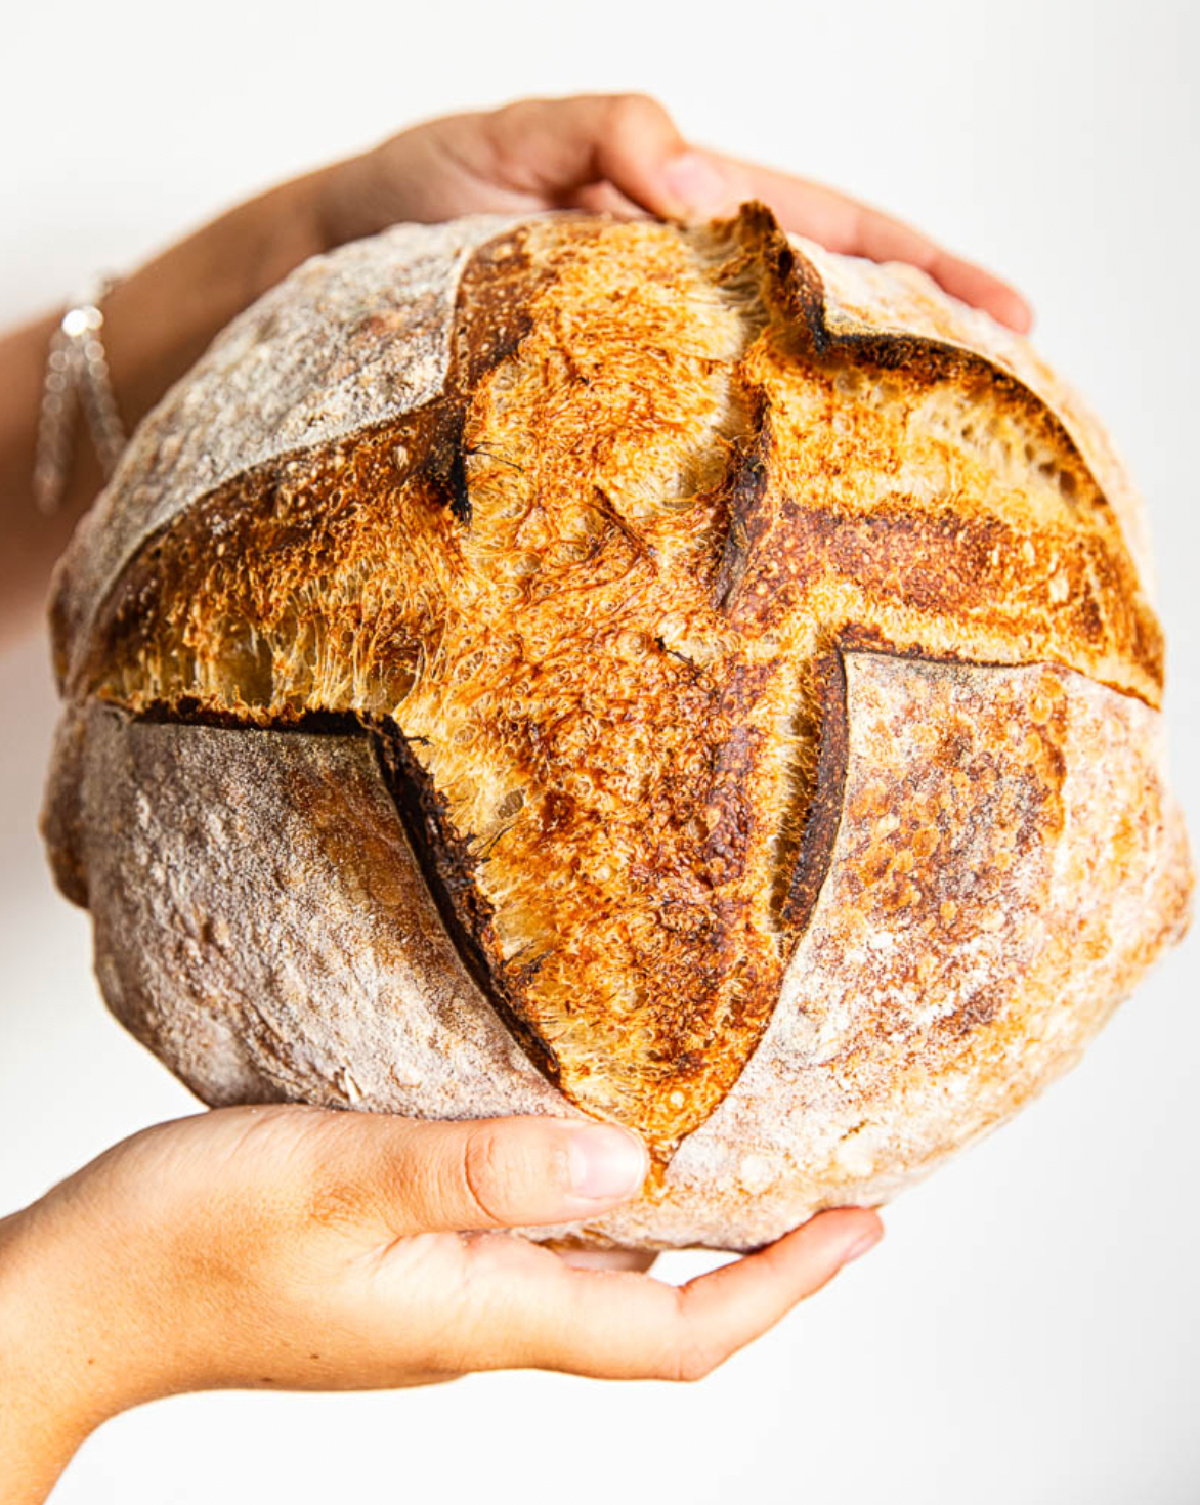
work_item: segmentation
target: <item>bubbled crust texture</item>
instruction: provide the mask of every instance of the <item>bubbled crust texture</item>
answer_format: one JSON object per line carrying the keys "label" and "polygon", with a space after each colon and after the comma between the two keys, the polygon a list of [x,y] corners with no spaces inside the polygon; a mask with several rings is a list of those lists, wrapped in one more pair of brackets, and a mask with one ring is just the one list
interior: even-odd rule
{"label": "bubbled crust texture", "polygon": [[87,709],[83,857],[91,885],[98,975],[110,1007],[209,1104],[298,1099],[336,1107],[365,1106],[440,1117],[571,1110],[512,1040],[468,976],[434,908],[365,739],[124,722],[118,713],[93,700]]}
{"label": "bubbled crust texture", "polygon": [[554,1234],[640,1244],[751,1247],[838,1201],[879,1201],[1015,1109],[1068,1063],[1186,918],[1191,879],[1183,830],[1162,778],[1161,639],[1137,569],[1146,559],[1137,500],[1100,427],[1033,353],[905,268],[869,268],[785,239],[762,208],[699,231],[571,217],[404,229],[308,266],[240,320],[148,422],[59,574],[56,651],[68,699],[46,814],[59,884],[94,910],[100,983],[117,1014],[209,1102],[279,1097],[437,1115],[530,1111],[595,1114],[635,1124],[651,1144],[655,1169],[644,1197],[599,1225]]}

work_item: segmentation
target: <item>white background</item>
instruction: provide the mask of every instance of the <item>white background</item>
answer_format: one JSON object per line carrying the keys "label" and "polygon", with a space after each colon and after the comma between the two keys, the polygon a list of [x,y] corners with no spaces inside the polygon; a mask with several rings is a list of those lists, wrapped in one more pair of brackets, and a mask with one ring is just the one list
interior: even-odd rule
{"label": "white background", "polygon": [[[23,6],[5,16],[0,177],[0,325],[56,302],[91,268],[128,265],[218,208],[277,178],[357,148],[419,117],[531,93],[634,87],[658,93],[697,138],[837,183],[896,210],[1012,277],[1037,304],[1040,347],[1081,385],[1110,424],[1149,497],[1170,653],[1169,708],[1177,785],[1200,833],[1200,645],[1197,453],[1197,8],[1180,0],[768,4],[542,3],[205,0],[203,5],[75,1]],[[1197,942],[1167,958],[1073,1074],[1024,1116],[895,1206],[886,1245],[700,1387],[618,1386],[539,1375],[489,1376],[426,1392],[334,1397],[231,1394],[178,1398],[119,1419],[87,1443],[54,1498],[70,1505],[352,1498],[600,1502],[752,1500],[939,1505],[1191,1505],[1200,1500],[1200,1364]],[[52,892],[34,828],[54,707],[41,638],[0,659],[0,840],[0,1211],[17,1205],[127,1131],[194,1106],[184,1091],[106,1017],[90,977],[87,921]],[[663,1266],[673,1279],[701,1267],[700,1256],[673,1256]]]}

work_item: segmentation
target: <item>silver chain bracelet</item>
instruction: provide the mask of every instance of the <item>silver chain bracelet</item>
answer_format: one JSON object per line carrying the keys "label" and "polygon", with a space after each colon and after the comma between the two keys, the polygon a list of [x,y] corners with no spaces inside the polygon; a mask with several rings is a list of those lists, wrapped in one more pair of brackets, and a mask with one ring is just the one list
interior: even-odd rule
{"label": "silver chain bracelet", "polygon": [[103,278],[78,298],[64,315],[50,342],[38,431],[33,493],[39,510],[48,515],[57,511],[71,476],[77,407],[82,407],[105,481],[110,477],[127,442],[112,385],[101,335],[104,318],[100,304],[115,285],[115,279]]}

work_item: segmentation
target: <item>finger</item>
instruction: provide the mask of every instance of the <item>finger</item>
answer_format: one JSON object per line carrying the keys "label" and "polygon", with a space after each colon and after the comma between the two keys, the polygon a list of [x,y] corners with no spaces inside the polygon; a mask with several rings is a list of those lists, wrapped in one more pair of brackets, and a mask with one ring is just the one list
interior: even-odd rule
{"label": "finger", "polygon": [[916,229],[882,212],[827,187],[758,165],[722,159],[729,172],[741,176],[753,194],[771,206],[786,229],[797,232],[833,251],[863,256],[876,261],[898,260],[924,269],[948,292],[966,302],[984,308],[1002,322],[1024,334],[1032,325],[1032,311],[1017,291],[987,270],[950,254]]}
{"label": "finger", "polygon": [[633,205],[658,215],[677,215],[685,206],[664,181],[660,167],[687,152],[687,145],[667,111],[656,101],[640,93],[522,100],[481,119],[476,145],[468,147],[479,154],[472,164],[476,172],[514,192],[554,202],[566,201],[592,184],[607,183]]}
{"label": "finger", "polygon": [[321,1157],[317,1203],[334,1208],[340,1221],[347,1214],[375,1224],[393,1238],[428,1232],[485,1230],[592,1219],[638,1191],[649,1167],[644,1145],[636,1135],[620,1126],[533,1116],[465,1122],[425,1122],[384,1115],[338,1115],[335,1152]]}
{"label": "finger", "polygon": [[677,142],[675,128],[659,107],[636,97],[619,96],[558,100],[525,100],[490,114],[472,113],[439,119],[399,134],[366,156],[343,164],[323,181],[323,200],[334,240],[375,232],[398,217],[434,222],[473,212],[531,213],[553,207],[582,209],[626,219],[649,212],[607,177],[610,171],[627,181],[644,152],[667,149],[653,141]]}
{"label": "finger", "polygon": [[[991,313],[1022,334],[1032,326],[1031,308],[1015,290],[988,271],[949,253],[907,224],[822,185],[690,145],[661,104],[646,95],[633,93],[522,100],[489,114],[462,115],[434,122],[389,143],[383,158],[391,176],[440,184],[435,203],[408,209],[417,218],[445,217],[448,202],[461,212],[460,197],[475,206],[514,211],[553,205],[607,209],[625,217],[637,209],[665,218],[694,219],[724,216],[746,199],[760,197],[774,209],[785,226],[831,249],[874,259],[904,261],[927,270],[946,291]],[[419,172],[408,159],[429,156]]]}
{"label": "finger", "polygon": [[[702,1377],[770,1328],[796,1304],[819,1289],[851,1259],[864,1252],[882,1237],[883,1225],[874,1211],[843,1209],[822,1214],[777,1243],[677,1288],[643,1275],[575,1270],[547,1261],[534,1276],[513,1282],[511,1261],[499,1250],[494,1306],[502,1308],[508,1339],[498,1365],[548,1368],[596,1377],[636,1379],[694,1379]],[[477,1260],[487,1262],[489,1243],[510,1243],[485,1240],[473,1248]]]}
{"label": "finger", "polygon": [[574,192],[567,202],[566,206],[595,214],[606,214],[618,219],[625,220],[637,218],[646,219],[648,212],[634,203],[609,182],[588,185]]}

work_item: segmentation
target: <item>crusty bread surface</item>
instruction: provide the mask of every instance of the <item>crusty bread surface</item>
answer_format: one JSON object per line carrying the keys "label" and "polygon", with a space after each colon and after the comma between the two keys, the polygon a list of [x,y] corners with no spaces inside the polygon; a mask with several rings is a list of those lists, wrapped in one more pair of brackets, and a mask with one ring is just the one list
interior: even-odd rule
{"label": "crusty bread surface", "polygon": [[606,1220],[534,1235],[636,1245],[753,1248],[828,1205],[880,1202],[1013,1112],[1064,1069],[1187,919],[1192,881],[1185,831],[1165,783],[1161,723],[1163,660],[1140,501],[1101,424],[1029,348],[907,267],[865,265],[788,237],[755,204],[729,221],[697,228],[562,215],[402,227],[308,264],[240,317],[146,421],[60,566],[52,617],[64,706],[44,821],[59,886],[93,911],[99,983],[115,1014],[207,1102],[292,1100],[438,1117],[543,1112],[617,1119],[646,1135],[654,1165],[643,1196]]}

